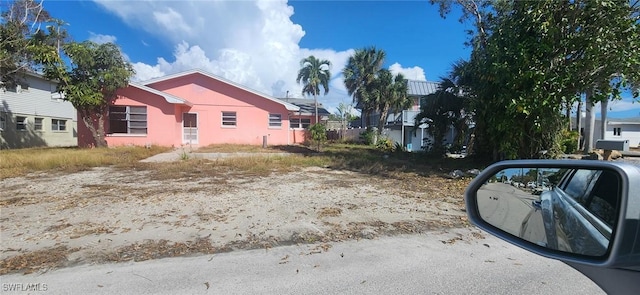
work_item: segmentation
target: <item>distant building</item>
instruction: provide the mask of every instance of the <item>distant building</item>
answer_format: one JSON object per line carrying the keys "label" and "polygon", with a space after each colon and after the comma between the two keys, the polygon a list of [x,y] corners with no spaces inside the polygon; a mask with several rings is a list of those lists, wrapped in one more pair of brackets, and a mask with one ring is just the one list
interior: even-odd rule
{"label": "distant building", "polygon": [[0,149],[54,146],[77,146],[77,117],[75,109],[71,103],[63,100],[61,95],[56,92],[56,84],[35,73],[21,73],[16,87],[0,87]]}
{"label": "distant building", "polygon": [[[415,127],[415,118],[420,112],[420,107],[425,104],[426,96],[435,93],[438,89],[440,83],[429,81],[408,80],[408,86],[407,93],[412,101],[412,105],[408,108],[404,110],[390,110],[387,118],[383,118],[386,122],[382,133],[390,139],[406,148],[414,151],[427,148],[433,143],[432,136],[427,132],[428,124],[422,124]],[[455,137],[455,133],[452,127],[445,137],[445,142],[452,143]],[[371,125],[376,127],[380,119],[380,114],[374,113],[371,117]],[[354,122],[353,126],[365,126],[366,122],[361,118],[360,122]],[[356,108],[361,109],[357,105]]]}
{"label": "distant building", "polygon": [[[629,147],[635,148],[640,147],[640,117],[634,117],[630,118],[607,118],[604,136],[601,131],[601,124],[602,120],[600,118],[596,118],[594,126],[593,146],[595,147],[596,142],[601,139],[608,140],[629,140]],[[585,117],[582,116],[580,132],[582,140],[584,139],[585,125]],[[576,131],[576,124],[574,116],[571,120],[572,124],[572,129]],[[585,145],[581,142],[581,147]]]}

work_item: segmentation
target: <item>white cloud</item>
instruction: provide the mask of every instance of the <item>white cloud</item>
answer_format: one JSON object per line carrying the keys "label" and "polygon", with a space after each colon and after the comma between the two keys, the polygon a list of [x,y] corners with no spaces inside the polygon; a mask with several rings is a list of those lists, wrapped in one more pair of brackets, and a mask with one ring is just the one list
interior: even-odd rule
{"label": "white cloud", "polygon": [[116,43],[117,38],[115,36],[111,35],[109,35],[97,34],[93,32],[89,32],[90,36],[89,35],[89,40],[98,44],[111,43]]}
{"label": "white cloud", "polygon": [[[611,101],[608,104],[608,110],[606,114],[616,116],[616,113],[634,113],[629,116],[636,116],[634,117],[640,116],[640,103],[634,101],[630,98],[626,98],[621,100]],[[601,103],[595,103],[594,107],[596,111],[596,115],[601,115]],[[630,115],[625,115],[628,116]]]}
{"label": "white cloud", "polygon": [[402,65],[396,62],[389,67],[389,69],[395,76],[399,73],[403,74],[407,79],[411,80],[415,80],[426,81],[426,77],[424,71],[421,67],[417,66],[412,67],[408,68],[403,68]]}
{"label": "white cloud", "polygon": [[[301,97],[301,86],[295,82],[300,59],[312,55],[332,62],[332,78],[328,95],[319,97],[319,101],[331,111],[341,102],[350,103],[351,99],[347,93],[340,73],[353,50],[338,51],[330,49],[317,49],[299,48],[299,42],[306,33],[301,26],[290,21],[295,10],[284,0],[217,1],[122,1],[95,0],[103,7],[118,16],[131,26],[143,29],[161,39],[167,40],[175,45],[172,57],[158,57],[156,64],[134,63],[136,74],[135,80],[141,81],[186,70],[199,68],[262,92],[278,97],[284,97],[288,90],[291,97]],[[423,70],[418,67],[404,69],[399,65],[395,66],[412,79],[425,79]]]}
{"label": "white cloud", "polygon": [[160,29],[173,34],[181,35],[185,34],[189,36],[193,34],[193,31],[190,25],[186,23],[184,19],[181,14],[172,9],[167,7],[164,11],[153,11],[153,17],[156,23],[160,25]]}

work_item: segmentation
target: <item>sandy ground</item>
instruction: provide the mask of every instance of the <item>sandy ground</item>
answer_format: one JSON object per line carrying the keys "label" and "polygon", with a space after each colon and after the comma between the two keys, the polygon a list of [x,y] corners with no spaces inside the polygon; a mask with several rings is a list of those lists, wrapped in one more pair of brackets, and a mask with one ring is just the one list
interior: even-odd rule
{"label": "sandy ground", "polygon": [[353,172],[314,167],[288,173],[275,173],[267,177],[185,178],[170,180],[154,180],[148,171],[124,170],[102,167],[73,174],[45,173],[0,180],[0,236],[1,240],[0,273],[45,271],[50,268],[79,264],[151,259],[167,257],[245,249],[265,248],[298,243],[317,243],[321,252],[323,243],[352,239],[373,239],[381,235],[416,233],[445,228],[468,226],[464,209],[460,180],[442,180],[440,186],[425,190],[423,185],[413,190],[395,180]]}

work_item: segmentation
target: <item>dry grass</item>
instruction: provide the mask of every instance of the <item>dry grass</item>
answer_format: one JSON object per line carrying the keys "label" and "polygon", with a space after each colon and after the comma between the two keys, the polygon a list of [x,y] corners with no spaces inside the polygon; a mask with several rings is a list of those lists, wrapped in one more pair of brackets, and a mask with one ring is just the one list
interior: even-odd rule
{"label": "dry grass", "polygon": [[160,163],[139,163],[134,166],[139,170],[147,170],[151,172],[150,178],[154,180],[187,179],[218,179],[222,182],[230,176],[239,177],[252,177],[267,176],[275,172],[289,172],[297,170],[301,167],[321,166],[326,166],[330,164],[330,159],[323,157],[308,157],[296,155],[284,156],[270,156],[268,157],[256,155],[257,156],[243,157],[223,158],[215,160],[192,158],[186,160],[180,161]]}
{"label": "dry grass", "polygon": [[318,213],[318,217],[322,218],[323,217],[336,217],[341,215],[342,213],[342,209],[334,207],[325,207],[321,209],[320,209]]}
{"label": "dry grass", "polygon": [[136,163],[134,169],[149,171],[151,179],[156,180],[186,179],[193,180],[201,179],[218,180],[223,182],[231,176],[235,178],[268,176],[272,173],[285,173],[299,170],[302,167],[321,167],[339,170],[347,170],[382,177],[387,179],[410,180],[407,185],[416,185],[424,182],[418,181],[424,177],[437,176],[445,177],[450,171],[456,169],[483,168],[486,164],[469,159],[450,159],[430,158],[422,154],[396,153],[386,154],[370,146],[358,145],[335,144],[324,147],[322,152],[318,153],[301,146],[283,146],[271,147],[268,151],[289,152],[288,156],[273,155],[269,156],[262,155],[266,150],[256,146],[228,145],[216,145],[203,148],[197,152],[235,152],[256,153],[255,156],[232,157],[209,160],[195,157],[180,161],[161,163]]}
{"label": "dry grass", "polygon": [[117,148],[103,148],[91,149],[69,148],[42,148],[11,150],[6,150],[0,151],[0,179],[11,177],[23,176],[29,173],[40,171],[49,171],[53,170],[66,173],[81,171],[93,167],[114,165],[122,167],[130,167],[140,160],[165,151],[169,150],[169,148],[157,147],[152,147],[149,149],[142,147],[119,147]]}
{"label": "dry grass", "polygon": [[327,146],[319,153],[302,146],[273,146],[263,150],[260,146],[240,145],[214,145],[201,148],[196,152],[213,152],[224,153],[228,152],[261,153],[288,152],[289,156],[272,155],[268,156],[261,155],[224,158],[213,160],[208,160],[195,157],[180,161],[161,163],[140,163],[139,160],[170,150],[169,148],[155,147],[148,149],[141,147],[126,147],[95,149],[60,148],[10,150],[0,152],[0,179],[19,176],[41,171],[52,171],[68,173],[80,171],[99,166],[114,166],[126,169],[148,170],[152,179],[159,180],[182,179],[218,179],[222,182],[230,176],[239,177],[257,177],[279,172],[285,173],[297,170],[301,167],[326,167],[338,170],[346,170],[389,178],[401,179],[410,178],[419,178],[427,176],[442,176],[454,169],[481,168],[485,165],[466,159],[446,159],[430,158],[420,154],[398,153],[386,154],[369,146],[359,145],[333,144]]}
{"label": "dry grass", "polygon": [[26,274],[34,272],[43,269],[60,267],[64,265],[68,262],[68,255],[73,252],[77,251],[79,249],[69,249],[65,246],[58,246],[58,247],[42,250],[30,252],[12,257],[4,260],[0,261],[0,276],[12,272],[23,272]]}

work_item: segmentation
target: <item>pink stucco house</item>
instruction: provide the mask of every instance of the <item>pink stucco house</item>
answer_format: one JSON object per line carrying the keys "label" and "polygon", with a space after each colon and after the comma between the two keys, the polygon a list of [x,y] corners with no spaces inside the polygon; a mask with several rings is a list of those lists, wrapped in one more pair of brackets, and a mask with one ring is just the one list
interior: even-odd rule
{"label": "pink stucco house", "polygon": [[[106,139],[109,146],[128,145],[156,145],[177,147],[186,144],[194,146],[204,146],[214,144],[244,144],[261,145],[265,137],[269,145],[285,145],[305,142],[305,129],[316,120],[314,114],[304,111],[297,105],[263,94],[222,78],[200,70],[192,70],[138,83],[130,83],[128,87],[118,91],[116,101],[109,108],[105,123]],[[92,134],[80,119],[78,125],[78,146],[91,146],[95,144]]]}

